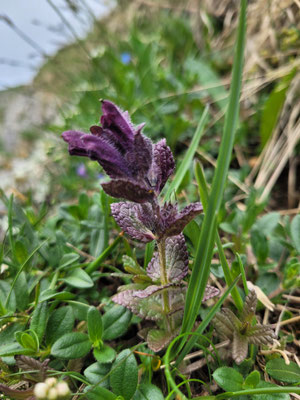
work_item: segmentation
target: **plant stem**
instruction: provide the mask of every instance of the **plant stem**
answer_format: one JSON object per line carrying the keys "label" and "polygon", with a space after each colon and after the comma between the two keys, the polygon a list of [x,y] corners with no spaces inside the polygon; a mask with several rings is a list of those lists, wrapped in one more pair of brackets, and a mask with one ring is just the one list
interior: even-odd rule
{"label": "plant stem", "polygon": [[[165,286],[168,282],[168,280],[166,268],[165,239],[160,239],[162,240],[157,241],[157,246],[159,258],[160,270],[160,274],[161,284]],[[170,311],[169,295],[167,290],[163,290],[162,293],[163,310],[165,315],[166,315],[166,321],[169,329],[171,329],[171,322],[169,318],[168,319],[168,314]]]}

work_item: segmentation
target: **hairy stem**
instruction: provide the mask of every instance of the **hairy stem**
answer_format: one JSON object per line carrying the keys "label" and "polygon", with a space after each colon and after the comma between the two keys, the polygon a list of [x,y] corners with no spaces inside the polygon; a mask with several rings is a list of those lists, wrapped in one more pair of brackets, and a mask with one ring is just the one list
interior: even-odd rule
{"label": "hairy stem", "polygon": [[[159,258],[160,270],[160,274],[161,284],[165,286],[168,282],[168,280],[166,268],[166,264],[165,243],[165,239],[160,239],[162,240],[157,241],[157,246]],[[166,320],[168,328],[171,329],[171,322],[167,315],[170,311],[170,308],[169,295],[167,290],[163,290],[162,295],[163,310],[165,315],[166,315]]]}

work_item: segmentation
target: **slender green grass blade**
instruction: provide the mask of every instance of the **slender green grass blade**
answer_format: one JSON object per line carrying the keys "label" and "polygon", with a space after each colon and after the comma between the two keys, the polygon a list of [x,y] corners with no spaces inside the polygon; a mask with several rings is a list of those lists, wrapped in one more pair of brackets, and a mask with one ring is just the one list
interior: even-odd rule
{"label": "slender green grass blade", "polygon": [[237,253],[236,252],[236,256],[238,260],[240,271],[242,277],[242,281],[243,283],[244,289],[246,296],[248,295],[249,291],[248,289],[246,275],[242,260],[239,254]]}
{"label": "slender green grass blade", "polygon": [[[195,174],[198,185],[200,196],[203,204],[204,212],[206,212],[208,203],[208,190],[207,185],[204,174],[201,164],[198,161],[195,165]],[[227,285],[230,286],[233,281],[233,278],[227,261],[219,234],[217,231],[216,235],[216,239],[217,247],[220,259],[224,274]],[[238,310],[242,312],[243,306],[243,302],[241,297],[236,287],[234,287],[232,291],[232,297]]]}
{"label": "slender green grass blade", "polygon": [[187,151],[185,156],[182,162],[175,175],[174,179],[171,183],[165,195],[165,201],[169,200],[171,195],[174,191],[176,192],[180,185],[182,181],[192,162],[194,156],[199,144],[200,139],[203,133],[204,129],[208,116],[209,111],[209,107],[207,106],[204,111],[202,115],[195,133],[189,148]]}
{"label": "slender green grass blade", "polygon": [[[247,0],[241,0],[241,7],[237,39],[237,43],[234,61],[232,81],[230,91],[229,104],[225,119],[224,130],[217,164],[208,203],[207,211],[205,215],[192,272],[189,282],[186,299],[182,328],[181,332],[183,333],[191,331],[199,311],[203,297],[207,281],[209,276],[212,254],[216,231],[216,216],[219,210],[224,190],[231,157],[238,117],[239,111],[239,101],[242,77],[243,59],[244,47],[246,31],[246,12]],[[181,347],[186,339],[186,338],[182,340]],[[177,352],[181,349],[176,348]]]}

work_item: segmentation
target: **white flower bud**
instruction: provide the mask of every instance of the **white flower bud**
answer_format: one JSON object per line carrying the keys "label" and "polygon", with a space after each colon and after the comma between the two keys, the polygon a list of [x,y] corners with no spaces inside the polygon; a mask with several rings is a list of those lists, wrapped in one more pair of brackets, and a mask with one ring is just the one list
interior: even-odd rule
{"label": "white flower bud", "polygon": [[59,382],[56,386],[57,393],[59,397],[65,397],[70,394],[70,390],[66,382],[62,381],[63,382]]}
{"label": "white flower bud", "polygon": [[47,396],[47,400],[56,400],[58,396],[56,388],[52,388],[54,387],[50,388]]}
{"label": "white flower bud", "polygon": [[48,386],[49,388],[55,386],[57,383],[57,379],[54,377],[50,377],[46,379],[45,382]]}
{"label": "white flower bud", "polygon": [[47,397],[48,389],[48,385],[46,383],[42,382],[38,383],[37,383],[34,388],[34,394],[37,399],[46,399]]}

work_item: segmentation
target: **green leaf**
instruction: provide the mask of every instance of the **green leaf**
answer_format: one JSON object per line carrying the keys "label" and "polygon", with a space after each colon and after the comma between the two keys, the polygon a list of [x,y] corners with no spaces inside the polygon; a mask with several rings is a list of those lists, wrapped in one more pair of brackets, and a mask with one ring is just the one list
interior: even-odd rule
{"label": "green leaf", "polygon": [[66,255],[65,253],[61,259],[59,266],[60,269],[63,269],[68,266],[72,264],[77,261],[80,257],[77,253],[67,253]]}
{"label": "green leaf", "polygon": [[203,133],[204,129],[208,116],[208,107],[206,107],[202,115],[197,128],[190,145],[180,166],[177,171],[173,180],[169,186],[167,191],[165,195],[165,201],[169,201],[172,192],[177,191],[182,181],[192,162],[194,156],[199,144],[200,139]]}
{"label": "green leaf", "polygon": [[75,268],[67,277],[62,279],[65,282],[72,287],[84,289],[90,288],[94,286],[94,284],[92,280],[88,274],[80,268]]}
{"label": "green leaf", "polygon": [[26,260],[28,256],[28,252],[26,247],[23,242],[19,241],[16,241],[15,244],[15,254],[16,260],[17,260],[19,264],[21,264]]}
{"label": "green leaf", "polygon": [[[0,280],[0,303],[4,306],[5,304],[5,310],[15,312],[16,308],[16,300],[15,293],[10,284],[3,280]],[[7,302],[8,297],[9,301]]]}
{"label": "green leaf", "polygon": [[54,310],[49,319],[47,324],[46,335],[46,343],[49,345],[53,344],[56,341],[62,336],[67,333],[71,332],[73,328],[75,320],[73,311],[71,306],[64,306]]}
{"label": "green leaf", "polygon": [[24,348],[29,349],[35,352],[38,351],[39,346],[39,342],[37,336],[34,331],[29,330],[25,332],[21,332],[20,343]]}
{"label": "green leaf", "polygon": [[116,400],[117,398],[117,396],[113,393],[106,389],[106,388],[99,386],[93,388],[92,386],[87,386],[85,389],[85,396],[86,396],[88,400]]}
{"label": "green leaf", "polygon": [[134,394],[136,390],[138,382],[138,368],[136,360],[134,356],[129,349],[121,351],[117,357],[112,367],[110,378],[110,384],[112,389],[115,394],[123,396],[125,400],[130,400]]}
{"label": "green leaf", "polygon": [[238,372],[234,369],[229,367],[220,367],[213,373],[213,377],[216,382],[223,390],[233,392],[237,391],[242,390],[244,381],[243,376]]}
{"label": "green leaf", "polygon": [[30,325],[30,329],[34,330],[35,334],[36,333],[40,343],[42,339],[44,334],[47,322],[48,316],[47,302],[43,302],[38,304],[33,313],[32,318]]}
{"label": "green leaf", "polygon": [[254,388],[259,384],[260,380],[260,375],[258,371],[252,371],[246,378],[244,383],[244,387],[247,388]]}
{"label": "green leaf", "polygon": [[300,254],[300,214],[297,214],[293,219],[291,223],[291,237],[294,245],[298,253]]}
{"label": "green leaf", "polygon": [[17,309],[23,311],[28,307],[29,299],[28,285],[27,280],[26,274],[23,270],[19,276],[15,283],[14,292],[18,294],[16,297],[16,301]]}
{"label": "green leaf", "polygon": [[103,323],[104,331],[103,336],[103,340],[112,340],[117,338],[125,334],[129,326],[131,320],[131,316],[132,316],[131,312],[124,307],[119,305],[115,305],[104,314],[102,319]]}
{"label": "green leaf", "polygon": [[67,333],[58,339],[54,344],[51,349],[51,355],[59,358],[69,360],[67,359],[72,359],[79,358],[85,356],[89,352],[91,348],[91,344],[87,335],[83,333],[79,332],[70,332],[72,333]]}
{"label": "green leaf", "polygon": [[17,355],[34,355],[35,353],[34,351],[30,349],[26,349],[20,346],[20,344],[16,342],[15,342],[1,346],[0,347],[0,357],[7,357]]}
{"label": "green leaf", "polygon": [[260,129],[261,143],[262,147],[267,143],[277,123],[281,110],[286,98],[286,93],[289,87],[291,81],[295,73],[294,69],[293,71],[283,78],[276,86],[271,93],[269,97],[265,103],[263,111],[261,120]]}
{"label": "green leaf", "polygon": [[92,364],[89,367],[84,370],[84,375],[88,380],[91,384],[107,388],[108,390],[109,386],[109,379],[104,377],[109,373],[111,366],[107,364],[100,364],[97,362]]}
{"label": "green leaf", "polygon": [[160,389],[154,385],[149,383],[144,383],[146,384],[140,384],[133,397],[132,400],[164,400],[164,397]]}
{"label": "green leaf", "polygon": [[60,292],[56,292],[55,290],[50,289],[46,289],[41,293],[39,298],[39,302],[41,302],[52,299],[60,300],[64,300],[63,301],[72,299],[76,296],[73,293],[65,291]]}
{"label": "green leaf", "polygon": [[90,340],[92,343],[94,347],[98,347],[102,345],[102,340],[103,328],[102,317],[99,311],[94,307],[90,307],[87,314],[88,329],[88,333]]}
{"label": "green leaf", "polygon": [[253,251],[257,259],[260,264],[263,264],[268,256],[269,252],[269,247],[267,237],[263,234],[264,233],[256,228],[251,229],[251,243]]}
{"label": "green leaf", "polygon": [[[251,396],[251,400],[290,400],[290,397],[288,393],[275,393],[269,392],[271,393],[253,394]],[[257,390],[265,388],[272,390],[272,388],[281,388],[276,385],[268,382],[262,381],[261,381],[255,389]],[[285,387],[281,387],[282,390]]]}
{"label": "green leaf", "polygon": [[266,370],[269,375],[273,378],[280,381],[285,382],[292,383],[296,383],[300,382],[300,368],[295,362],[291,362],[287,365],[283,359],[281,358],[277,358],[279,359],[274,359],[267,362],[266,366]]}
{"label": "green leaf", "polygon": [[267,214],[258,219],[256,223],[255,222],[255,227],[266,236],[270,236],[270,235],[273,231],[279,222],[280,218],[280,214],[277,212],[271,212]]}
{"label": "green leaf", "polygon": [[189,57],[185,63],[186,67],[190,73],[196,74],[201,85],[203,85],[216,104],[218,105],[219,109],[225,113],[228,103],[228,93],[222,83],[219,76],[213,69],[204,59],[196,58]]}
{"label": "green leaf", "polygon": [[93,354],[96,360],[100,363],[110,363],[114,360],[116,355],[116,351],[114,349],[107,345],[104,345],[100,348],[102,349],[94,349]]}

